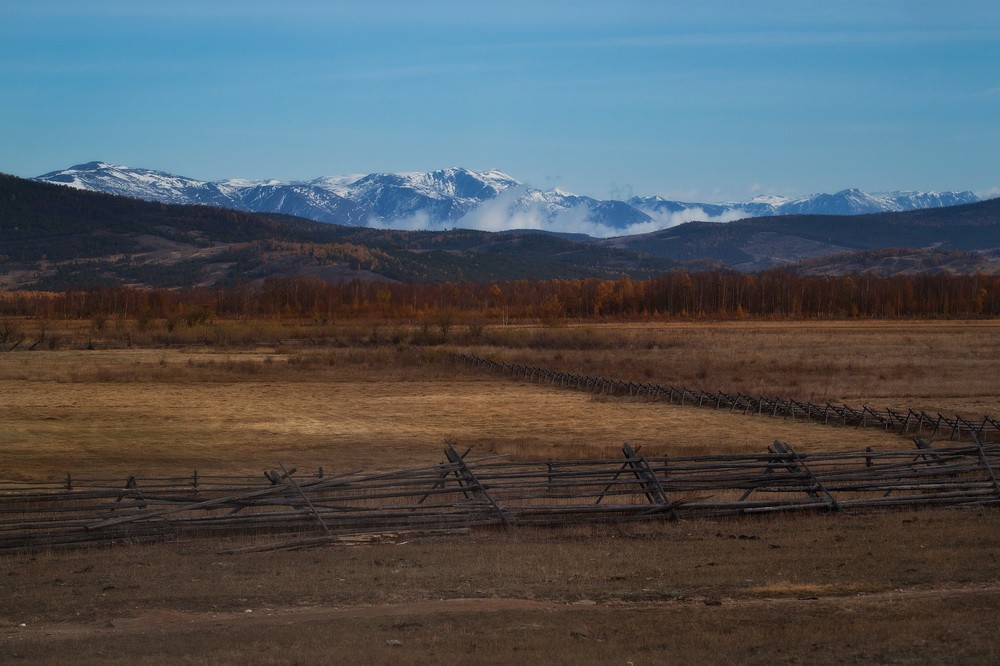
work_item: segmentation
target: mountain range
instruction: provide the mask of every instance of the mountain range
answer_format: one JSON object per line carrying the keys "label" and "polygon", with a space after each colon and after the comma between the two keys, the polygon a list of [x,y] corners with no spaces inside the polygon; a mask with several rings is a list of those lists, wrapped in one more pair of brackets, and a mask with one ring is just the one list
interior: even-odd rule
{"label": "mountain range", "polygon": [[[329,281],[362,280],[414,282],[650,277],[675,268],[756,271],[777,268],[828,275],[856,273],[1000,273],[1000,199],[938,208],[848,216],[792,215],[747,218],[727,223],[693,222],[649,233],[600,239],[586,236],[520,230],[495,233],[476,230],[412,231],[331,224],[283,214],[247,212],[206,205],[164,204],[19,178],[0,174],[0,289],[80,289],[113,284],[146,287],[216,286],[284,277],[311,277]],[[463,190],[460,184],[451,199],[476,199],[477,190]],[[182,191],[193,184],[177,181],[176,188]]]}
{"label": "mountain range", "polygon": [[[743,219],[725,224],[694,222],[651,233],[601,240],[603,246],[635,250],[651,256],[688,266],[728,268],[750,273],[783,266],[802,271],[827,274],[922,272],[997,272],[1000,255],[1000,198],[946,207],[847,216],[827,215],[787,215]],[[905,262],[886,259],[908,256],[913,260]]]}
{"label": "mountain range", "polygon": [[67,290],[113,285],[144,287],[207,287],[277,278],[311,277],[328,281],[358,280],[409,282],[483,281],[525,279],[651,277],[678,265],[672,260],[657,258],[629,248],[613,248],[542,233],[518,231],[495,233],[473,230],[431,231],[402,231],[330,224],[287,215],[254,213],[203,205],[167,204],[61,186],[0,174],[0,289]]}
{"label": "mountain range", "polygon": [[979,200],[972,192],[898,192],[866,193],[856,189],[797,198],[757,197],[746,202],[715,204],[676,201],[657,196],[631,198],[626,201],[597,199],[556,189],[543,191],[526,185],[499,170],[475,171],[457,167],[425,173],[385,173],[325,177],[307,181],[247,180],[234,179],[212,182],[146,169],[92,162],[40,175],[34,180],[162,203],[212,206],[242,211],[290,215],[333,224],[407,230],[438,230],[458,228],[492,231],[533,229],[603,238],[656,232],[689,221],[727,222],[752,217],[814,214],[821,215],[853,215],[922,209],[971,203]]}

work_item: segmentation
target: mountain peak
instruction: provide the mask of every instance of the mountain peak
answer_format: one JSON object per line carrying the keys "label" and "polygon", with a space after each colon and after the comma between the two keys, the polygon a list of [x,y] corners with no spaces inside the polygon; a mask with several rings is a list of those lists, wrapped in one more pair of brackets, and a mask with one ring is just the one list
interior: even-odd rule
{"label": "mountain peak", "polygon": [[[93,161],[72,166],[70,170],[86,171],[110,168],[116,168],[116,166],[102,161]],[[117,168],[127,168],[118,166]]]}
{"label": "mountain peak", "polygon": [[491,230],[530,228],[604,236],[637,233],[666,228],[690,221],[728,221],[749,217],[796,214],[853,215],[958,205],[979,200],[972,192],[890,192],[866,193],[857,188],[796,198],[762,195],[741,203],[714,204],[673,201],[660,196],[630,198],[627,202],[602,200],[573,194],[561,188],[546,191],[530,188],[499,169],[477,171],[460,166],[425,172],[355,174],[296,181],[233,179],[209,182],[158,171],[93,161],[38,176],[36,180],[165,203],[201,204],[247,211],[281,213],[345,225],[432,229],[461,227]]}

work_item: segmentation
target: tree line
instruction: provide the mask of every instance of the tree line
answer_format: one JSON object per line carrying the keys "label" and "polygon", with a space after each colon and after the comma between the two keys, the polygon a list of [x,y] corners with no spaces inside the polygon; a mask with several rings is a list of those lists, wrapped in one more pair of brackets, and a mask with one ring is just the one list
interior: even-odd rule
{"label": "tree line", "polygon": [[57,292],[0,291],[0,315],[74,319],[102,316],[145,319],[156,318],[185,320],[192,325],[212,317],[313,318],[410,318],[443,313],[461,313],[488,320],[587,318],[600,319],[676,317],[768,317],[791,318],[901,317],[990,317],[1000,315],[1000,276],[931,274],[894,276],[808,276],[781,269],[754,274],[725,271],[692,272],[678,269],[651,279],[563,279],[477,283],[406,284],[366,281],[331,283],[311,278],[273,279],[226,288],[195,288],[178,290],[113,287]]}

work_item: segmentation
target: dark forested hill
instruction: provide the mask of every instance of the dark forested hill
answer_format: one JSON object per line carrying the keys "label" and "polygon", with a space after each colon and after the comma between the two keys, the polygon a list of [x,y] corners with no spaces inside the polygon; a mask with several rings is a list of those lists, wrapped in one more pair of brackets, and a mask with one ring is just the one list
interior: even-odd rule
{"label": "dark forested hill", "polygon": [[0,288],[67,289],[113,284],[161,287],[226,284],[269,277],[314,276],[333,281],[356,278],[402,281],[439,281],[642,276],[653,275],[677,264],[673,261],[649,257],[632,249],[600,246],[533,232],[498,234],[474,231],[406,232],[331,225],[288,216],[248,213],[204,206],[169,205],[92,192],[0,175]]}
{"label": "dark forested hill", "polygon": [[[115,285],[163,287],[223,285],[268,278],[310,276],[334,282],[357,278],[406,282],[483,281],[515,279],[649,277],[679,265],[698,268],[727,267],[751,272],[781,265],[819,273],[995,272],[1000,263],[1000,199],[944,208],[855,216],[785,216],[747,219],[729,223],[693,222],[655,233],[601,240],[575,238],[530,231],[495,233],[467,230],[413,232],[332,225],[284,215],[249,213],[205,206],[160,204],[0,175],[0,289],[60,289]],[[888,248],[908,248],[907,252],[881,253]]]}
{"label": "dark forested hill", "polygon": [[653,233],[605,240],[602,245],[624,249],[628,248],[679,262],[713,262],[746,271],[754,271],[854,251],[893,248],[924,248],[984,252],[1000,248],[1000,198],[975,203],[941,208],[854,216],[800,215],[755,218],[726,223],[695,222]]}

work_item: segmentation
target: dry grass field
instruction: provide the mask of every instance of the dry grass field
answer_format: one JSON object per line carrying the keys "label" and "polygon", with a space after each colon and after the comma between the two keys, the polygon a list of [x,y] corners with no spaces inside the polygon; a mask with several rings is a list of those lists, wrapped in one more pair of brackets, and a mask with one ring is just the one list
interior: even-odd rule
{"label": "dry grass field", "polygon": [[[217,555],[223,544],[206,541],[0,557],[0,663],[116,662],[145,663],[483,662],[746,663],[996,662],[1000,648],[996,613],[1000,584],[993,562],[1000,548],[1000,513],[983,509],[807,516],[499,532],[277,554]],[[893,434],[587,394],[485,375],[448,360],[451,350],[585,374],[861,405],[906,407],[976,416],[1000,414],[1000,323],[988,321],[862,322],[697,322],[488,327],[456,325],[445,339],[427,345],[428,331],[402,325],[240,328],[225,322],[178,330],[173,338],[109,328],[98,335],[86,321],[67,327],[55,349],[0,352],[0,480],[171,473],[259,473],[279,461],[303,469],[390,468],[440,461],[443,440],[524,459],[615,456],[624,440],[656,454],[763,450],[776,437],[805,450],[911,447]]]}
{"label": "dry grass field", "polygon": [[[1000,325],[994,321],[924,321],[685,322],[597,327],[582,325],[514,331],[501,330],[490,337],[501,358],[591,375],[596,374],[711,389],[824,401],[958,412],[979,417],[1000,412],[1000,400],[994,379],[1000,366]],[[489,347],[479,353],[493,354]]]}

